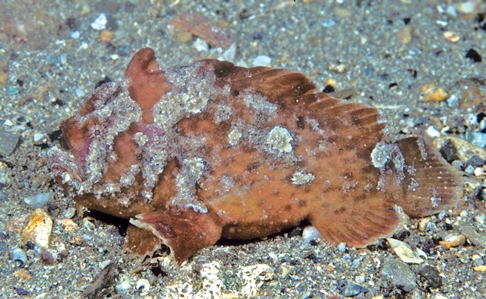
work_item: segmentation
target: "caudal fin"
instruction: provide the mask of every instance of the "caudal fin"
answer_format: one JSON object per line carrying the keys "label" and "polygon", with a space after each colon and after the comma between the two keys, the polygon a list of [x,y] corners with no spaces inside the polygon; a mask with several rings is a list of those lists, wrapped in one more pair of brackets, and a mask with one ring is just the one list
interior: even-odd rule
{"label": "caudal fin", "polygon": [[397,141],[391,147],[390,158],[386,164],[385,169],[382,175],[382,182],[387,193],[392,193],[394,203],[402,207],[403,211],[408,215],[412,217],[421,217],[431,215],[439,212],[443,210],[456,207],[459,202],[462,195],[463,180],[461,174],[443,159],[439,152],[434,148],[430,142],[418,137],[409,137]]}

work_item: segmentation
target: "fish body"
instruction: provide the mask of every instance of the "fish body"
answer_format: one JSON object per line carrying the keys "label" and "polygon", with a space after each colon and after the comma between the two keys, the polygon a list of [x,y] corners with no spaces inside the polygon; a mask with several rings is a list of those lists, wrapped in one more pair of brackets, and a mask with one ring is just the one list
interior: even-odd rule
{"label": "fish body", "polygon": [[401,221],[399,207],[409,216],[418,217],[430,215],[455,206],[462,195],[461,175],[451,167],[424,138],[410,137],[393,141],[384,133],[385,125],[376,108],[340,100],[320,92],[304,75],[287,70],[263,67],[245,68],[213,59],[200,61],[185,67],[160,70],[152,49],[144,48],[137,52],[128,66],[123,80],[103,84],[84,100],[78,112],[61,124],[63,145],[50,148],[48,158],[54,177],[73,194],[74,200],[82,206],[127,219],[134,225],[129,228],[126,247],[135,253],[143,254],[155,251],[161,242],[170,247],[173,258],[180,263],[202,248],[213,245],[220,239],[249,239],[272,235],[308,219],[327,241],[335,245],[345,242],[350,246],[362,247],[392,233]]}

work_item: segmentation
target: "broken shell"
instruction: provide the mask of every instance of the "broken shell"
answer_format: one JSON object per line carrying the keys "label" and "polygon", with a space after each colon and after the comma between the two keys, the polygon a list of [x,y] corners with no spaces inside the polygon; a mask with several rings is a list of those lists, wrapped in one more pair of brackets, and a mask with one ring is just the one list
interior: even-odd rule
{"label": "broken shell", "polygon": [[454,43],[459,41],[460,37],[458,33],[453,31],[446,31],[443,33],[443,37],[448,41]]}
{"label": "broken shell", "polygon": [[439,245],[442,245],[447,247],[448,248],[458,247],[459,246],[464,244],[465,242],[465,236],[463,235],[451,235],[453,236],[448,236],[445,240],[441,241],[439,241]]}
{"label": "broken shell", "polygon": [[51,219],[47,213],[41,209],[36,209],[32,215],[27,225],[24,229],[22,235],[22,240],[25,244],[29,241],[33,242],[37,245],[44,248],[49,248],[50,236],[52,231],[53,223]]}
{"label": "broken shell", "polygon": [[16,247],[14,248],[13,248],[10,254],[11,259],[14,261],[16,261],[20,262],[20,267],[24,266],[27,260],[27,256],[24,250],[20,248]]}
{"label": "broken shell", "polygon": [[74,216],[76,213],[76,209],[74,208],[68,208],[65,213],[64,216],[66,218],[70,218],[74,217]]}
{"label": "broken shell", "polygon": [[391,247],[402,261],[406,263],[408,263],[419,264],[424,262],[424,260],[420,258],[419,253],[413,251],[409,246],[409,245],[401,241],[391,238],[387,238],[387,240]]}
{"label": "broken shell", "polygon": [[136,289],[142,292],[147,292],[150,288],[150,284],[148,280],[146,279],[139,279],[136,284]]}
{"label": "broken shell", "polygon": [[448,95],[443,88],[437,86],[433,84],[426,84],[422,86],[421,91],[423,94],[423,101],[441,101],[446,99]]}

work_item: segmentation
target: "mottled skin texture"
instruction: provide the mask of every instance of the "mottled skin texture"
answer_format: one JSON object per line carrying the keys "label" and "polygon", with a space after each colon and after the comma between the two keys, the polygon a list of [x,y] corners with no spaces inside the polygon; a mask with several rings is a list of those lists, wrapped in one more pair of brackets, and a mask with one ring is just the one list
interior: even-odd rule
{"label": "mottled skin texture", "polygon": [[[364,105],[342,101],[319,92],[304,75],[287,70],[259,67],[247,69],[216,60],[204,60],[179,70],[160,70],[152,49],[144,48],[137,52],[127,68],[125,85],[103,85],[84,101],[78,113],[61,124],[66,149],[55,148],[49,152],[49,159],[55,178],[73,193],[74,200],[86,207],[131,220],[136,227],[130,227],[126,247],[134,253],[145,254],[156,250],[161,241],[170,247],[172,255],[179,264],[202,248],[213,245],[218,239],[249,239],[271,235],[308,219],[331,244],[345,242],[350,246],[365,246],[392,232],[401,221],[395,205],[401,206],[406,214],[416,217],[425,216],[456,205],[461,195],[461,177],[437,153],[427,141],[413,136],[386,144],[378,110]],[[186,111],[177,107],[186,105],[179,99],[194,91],[183,92],[184,86],[198,82],[197,77],[208,84],[195,97],[205,97],[202,104],[198,102]],[[99,112],[113,100],[136,111],[123,117],[138,115],[118,128],[114,125],[122,121],[116,109],[106,114]],[[383,162],[373,161],[378,143],[387,148]],[[156,114],[165,109],[169,111],[165,117]],[[139,108],[130,108],[131,101],[135,101]],[[132,179],[125,179],[128,173],[134,174]],[[278,136],[274,138],[271,133],[274,128]],[[191,76],[197,80],[184,82]],[[156,179],[148,182],[154,172]],[[149,155],[161,156],[153,159]]]}

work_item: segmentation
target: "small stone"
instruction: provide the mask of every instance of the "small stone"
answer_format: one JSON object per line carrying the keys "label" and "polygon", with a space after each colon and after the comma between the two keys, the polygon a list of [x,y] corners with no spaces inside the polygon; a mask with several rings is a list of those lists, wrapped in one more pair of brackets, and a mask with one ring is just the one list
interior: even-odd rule
{"label": "small stone", "polygon": [[471,132],[469,135],[469,140],[472,144],[482,148],[485,148],[486,146],[486,133],[478,132]]}
{"label": "small stone", "polygon": [[28,291],[22,288],[15,288],[15,290],[18,295],[25,296],[29,294]]}
{"label": "small stone", "polygon": [[482,265],[481,266],[477,266],[473,267],[474,271],[479,272],[486,272],[486,266]]}
{"label": "small stone", "polygon": [[474,266],[480,266],[484,265],[484,261],[482,257],[480,255],[474,254],[472,257],[472,259]]}
{"label": "small stone", "polygon": [[417,287],[416,278],[415,273],[410,269],[408,265],[401,261],[389,258],[384,262],[381,274],[385,277],[395,286],[402,289],[406,292],[409,292]]}
{"label": "small stone", "polygon": [[463,235],[467,238],[469,243],[471,243],[476,246],[481,246],[486,249],[486,235],[483,233],[478,233],[473,226],[464,226],[459,228],[460,231],[462,235]]}
{"label": "small stone", "polygon": [[47,250],[45,250],[41,252],[40,257],[43,263],[47,265],[51,265],[54,264],[55,260],[55,259],[52,254],[52,253]]}
{"label": "small stone", "polygon": [[474,166],[470,165],[469,165],[463,170],[469,175],[473,175],[474,170]]}
{"label": "small stone", "polygon": [[7,89],[7,95],[15,95],[19,93],[19,90],[16,88],[9,86]]}
{"label": "small stone", "polygon": [[441,241],[439,241],[439,245],[446,246],[447,248],[451,248],[460,246],[464,244],[465,240],[465,236],[463,235],[450,235],[452,236],[448,236],[445,240]]}
{"label": "small stone", "polygon": [[0,131],[0,141],[1,139],[0,146],[0,156],[6,157],[13,153],[13,152],[17,145],[19,140],[19,135],[1,130]]}
{"label": "small stone", "polygon": [[344,243],[341,243],[338,245],[336,249],[341,252],[345,252],[346,250],[346,243],[342,242]]}
{"label": "small stone", "polygon": [[271,60],[272,60],[269,56],[263,55],[259,55],[252,61],[253,66],[270,66]]}
{"label": "small stone", "polygon": [[427,102],[428,101],[442,101],[446,99],[448,95],[443,88],[437,86],[433,84],[426,84],[422,86],[421,91],[423,93],[423,97],[422,100]]}
{"label": "small stone", "polygon": [[413,33],[414,29],[413,26],[405,26],[399,30],[396,35],[398,40],[401,44],[408,44],[412,41],[413,37]]}
{"label": "small stone", "polygon": [[367,289],[355,283],[350,281],[346,281],[346,285],[344,291],[344,296],[349,297],[355,296],[363,292],[363,293],[367,293],[368,291]]}
{"label": "small stone", "polygon": [[80,32],[78,31],[73,31],[71,34],[71,38],[76,39],[78,39],[80,36]]}
{"label": "small stone", "polygon": [[36,142],[36,143],[43,140],[45,138],[44,134],[40,133],[34,133],[33,140],[34,138],[34,142]]}
{"label": "small stone", "polygon": [[186,43],[192,40],[193,36],[191,32],[187,31],[180,31],[175,34],[176,39],[180,42],[182,43]]}
{"label": "small stone", "polygon": [[346,70],[346,65],[344,64],[330,64],[329,66],[329,70],[332,71],[336,72],[337,73],[344,73]]}
{"label": "small stone", "polygon": [[4,84],[8,79],[8,74],[2,69],[0,69],[0,84]]}
{"label": "small stone", "polygon": [[316,239],[322,239],[322,237],[321,235],[314,226],[310,225],[304,228],[302,234],[303,241],[307,243],[312,241]]}
{"label": "small stone", "polygon": [[346,17],[350,17],[352,14],[351,10],[345,9],[339,6],[335,6],[334,9],[334,13],[338,16],[344,18]]}
{"label": "small stone", "polygon": [[80,97],[84,97],[85,96],[85,92],[81,89],[80,88],[76,88],[75,91],[76,96]]}
{"label": "small stone", "polygon": [[481,7],[479,1],[475,0],[468,0],[470,1],[466,1],[460,2],[454,5],[455,9],[461,14],[470,14],[474,12]]}
{"label": "small stone", "polygon": [[474,175],[478,177],[483,175],[484,173],[484,169],[481,167],[476,167],[474,170]]}
{"label": "small stone", "polygon": [[418,228],[419,228],[419,231],[423,232],[428,230],[430,227],[431,221],[430,223],[430,218],[425,218],[420,220]]}
{"label": "small stone", "polygon": [[476,215],[474,218],[476,222],[480,224],[484,224],[486,217],[486,215],[483,213],[479,213],[481,214]]}
{"label": "small stone", "polygon": [[438,288],[442,286],[442,279],[438,271],[434,268],[428,265],[426,265],[420,270],[419,274],[426,279],[431,288]]}
{"label": "small stone", "polygon": [[433,126],[429,126],[426,130],[425,132],[432,138],[440,137],[441,133]]}
{"label": "small stone", "polygon": [[104,30],[101,30],[99,38],[101,42],[110,43],[114,36],[114,33],[111,31],[106,29],[102,29]]}
{"label": "small stone", "polygon": [[124,297],[124,295],[128,293],[128,292],[131,288],[129,281],[125,280],[124,280],[115,286],[115,288],[116,292]]}
{"label": "small stone", "polygon": [[195,40],[193,44],[194,47],[197,51],[201,57],[205,57],[208,55],[209,51],[209,44],[203,40],[198,38],[198,39]]}
{"label": "small stone", "polygon": [[93,21],[95,22],[91,23],[91,27],[96,30],[100,30],[105,29],[107,21],[107,18],[105,14],[101,14]]}
{"label": "small stone", "polygon": [[54,193],[52,192],[45,192],[47,193],[42,193],[26,197],[23,199],[26,204],[34,208],[38,209],[43,207],[54,198]]}
{"label": "small stone", "polygon": [[458,42],[460,39],[460,37],[458,33],[454,31],[444,31],[443,36],[447,41],[454,43]]}

